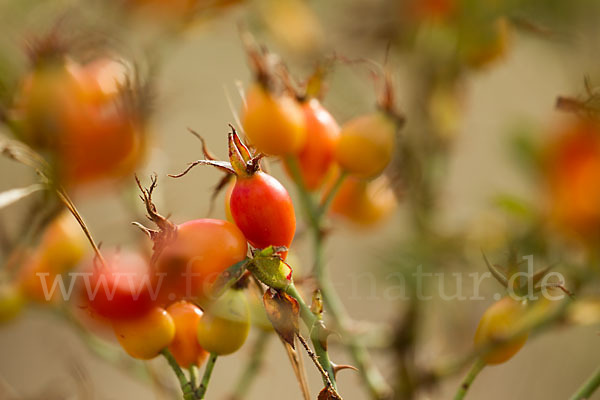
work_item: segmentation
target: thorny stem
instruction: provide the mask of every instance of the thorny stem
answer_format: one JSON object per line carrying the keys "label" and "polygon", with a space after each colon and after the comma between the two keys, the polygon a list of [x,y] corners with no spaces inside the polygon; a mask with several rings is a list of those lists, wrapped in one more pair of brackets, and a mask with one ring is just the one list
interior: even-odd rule
{"label": "thorny stem", "polygon": [[[329,375],[323,368],[319,361],[319,359],[316,355],[310,348],[310,347],[304,338],[300,334],[296,334],[299,340],[305,349],[307,353],[315,365],[319,370],[323,376],[327,379],[326,383],[327,387],[331,390],[336,399],[342,400],[337,391],[333,387],[331,379],[328,379]],[[335,372],[334,370],[332,376],[335,377]]]}
{"label": "thorny stem", "polygon": [[358,337],[348,330],[351,320],[346,311],[343,304],[326,275],[324,259],[324,246],[322,234],[315,234],[314,247],[315,255],[314,274],[322,294],[326,306],[336,326],[340,331],[346,346],[358,368],[361,375],[368,388],[371,395],[374,399],[383,399],[389,397],[391,390],[382,375],[372,364],[367,350]]}
{"label": "thorny stem", "polygon": [[263,364],[265,352],[267,347],[268,340],[271,333],[261,330],[252,349],[249,361],[246,366],[235,387],[232,397],[232,399],[240,400],[247,394],[251,384],[256,376],[257,376]]}
{"label": "thorny stem", "polygon": [[196,393],[196,397],[195,398],[200,400],[205,398],[205,396],[211,377],[218,355],[214,353],[211,353],[207,362],[202,380],[198,389]]}
{"label": "thorny stem", "polygon": [[589,399],[592,395],[600,386],[600,366],[589,378],[577,391],[569,400],[582,400]]}
{"label": "thorny stem", "polygon": [[324,237],[322,227],[324,217],[330,204],[345,178],[345,174],[341,174],[330,191],[328,192],[322,205],[318,207],[310,196],[303,183],[296,159],[291,158],[287,160],[294,180],[296,184],[303,208],[309,222],[313,235],[315,259],[313,273],[320,289],[327,309],[343,338],[347,349],[359,369],[362,378],[369,390],[373,399],[383,399],[389,397],[391,390],[382,375],[371,363],[367,350],[358,338],[350,332],[349,327],[351,321],[341,301],[326,275],[326,267],[324,259]]}
{"label": "thorny stem", "polygon": [[286,290],[287,294],[293,297],[298,301],[300,308],[300,315],[309,330],[312,344],[313,344],[319,363],[327,374],[323,378],[324,384],[331,385],[333,389],[337,389],[333,366],[331,363],[327,350],[322,345],[318,326],[319,322],[317,317],[306,304],[293,284],[290,284]]}
{"label": "thorny stem", "polygon": [[455,395],[454,400],[462,400],[466,395],[472,384],[476,378],[483,369],[485,367],[485,363],[481,359],[477,359],[461,383],[459,389]]}
{"label": "thorny stem", "polygon": [[[285,349],[297,380],[301,389],[304,400],[310,400],[310,396],[309,389],[306,377],[306,373],[301,355],[288,343],[280,336],[279,338]],[[262,284],[254,274],[252,278],[259,295],[263,298],[264,290]],[[261,332],[261,335],[268,335],[268,332]],[[236,395],[234,394],[231,400],[237,399]]]}

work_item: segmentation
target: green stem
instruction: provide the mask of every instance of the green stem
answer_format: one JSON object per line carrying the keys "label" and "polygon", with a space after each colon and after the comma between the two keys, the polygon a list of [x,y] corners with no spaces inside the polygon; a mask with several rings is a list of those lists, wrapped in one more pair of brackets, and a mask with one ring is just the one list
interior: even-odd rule
{"label": "green stem", "polygon": [[169,350],[166,348],[161,351],[161,354],[165,357],[176,376],[180,385],[182,392],[184,400],[196,400],[197,398],[194,394],[194,390],[190,382],[185,375],[183,371]]}
{"label": "green stem", "polygon": [[319,215],[320,219],[323,215],[325,215],[331,204],[336,194],[339,190],[343,182],[347,176],[347,172],[341,172],[331,188],[327,193],[319,208]]}
{"label": "green stem", "polygon": [[472,384],[476,378],[483,369],[485,367],[485,363],[481,359],[477,359],[470,370],[465,377],[461,383],[460,387],[455,395],[454,400],[460,400],[464,399],[464,398]]}
{"label": "green stem", "polygon": [[[373,399],[383,399],[389,397],[391,390],[382,375],[374,366],[365,347],[357,337],[350,332],[349,327],[351,321],[341,301],[326,275],[326,265],[324,261],[324,240],[322,228],[323,220],[332,201],[346,176],[343,172],[338,178],[331,189],[327,194],[324,201],[320,207],[315,205],[303,183],[296,159],[290,158],[286,160],[297,186],[298,192],[314,238],[314,250],[315,256],[313,273],[320,289],[327,309],[344,340],[346,347],[358,369]],[[315,351],[320,357],[316,347]]]}
{"label": "green stem", "polygon": [[371,361],[367,350],[358,337],[348,330],[351,320],[345,309],[344,305],[326,275],[324,259],[324,246],[322,234],[315,234],[314,249],[315,247],[315,255],[314,274],[322,294],[325,305],[337,328],[339,329],[348,351],[356,364],[363,379],[373,399],[383,399],[389,397],[391,390],[381,373],[374,367]]}
{"label": "green stem", "polygon": [[211,377],[218,355],[212,352],[209,357],[201,383],[196,393],[195,399],[199,400],[204,399]]}
{"label": "green stem", "polygon": [[286,163],[291,173],[293,180],[297,186],[301,204],[310,225],[313,230],[320,230],[321,226],[319,219],[320,212],[314,203],[303,181],[297,158],[293,157],[286,158]]}
{"label": "green stem", "polygon": [[598,388],[600,385],[600,366],[589,378],[577,391],[569,400],[582,400],[589,399],[592,395]]}
{"label": "green stem", "polygon": [[[311,340],[320,364],[326,372],[333,387],[337,389],[333,367],[329,358],[328,352],[323,346],[320,339],[319,329],[314,329],[317,327],[318,319],[306,304],[293,284],[291,284],[286,290],[287,294],[293,297],[298,301],[300,308],[300,315],[309,330]],[[323,376],[323,380],[326,385],[328,384],[327,379]]]}
{"label": "green stem", "polygon": [[237,400],[244,398],[248,391],[251,385],[261,368],[264,360],[264,357],[268,340],[271,334],[268,332],[261,330],[252,349],[249,361],[244,370],[237,383],[234,391],[233,398]]}
{"label": "green stem", "polygon": [[198,375],[198,369],[196,365],[192,365],[187,369],[189,370],[190,382],[191,386],[195,389],[194,390],[197,388],[198,382],[198,378],[197,373]]}

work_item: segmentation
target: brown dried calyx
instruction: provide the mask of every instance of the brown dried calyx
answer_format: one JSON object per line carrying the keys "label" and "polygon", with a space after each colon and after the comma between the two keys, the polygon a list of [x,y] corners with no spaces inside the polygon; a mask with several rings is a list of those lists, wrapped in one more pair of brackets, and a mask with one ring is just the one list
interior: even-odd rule
{"label": "brown dried calyx", "polygon": [[380,109],[394,120],[398,128],[399,129],[403,127],[406,121],[406,116],[396,107],[396,94],[394,89],[392,76],[388,69],[384,67],[383,76],[383,87],[378,97],[377,104]]}
{"label": "brown dried calyx", "polygon": [[148,219],[156,225],[158,229],[151,229],[137,222],[132,223],[145,233],[154,242],[152,260],[153,264],[164,248],[177,236],[177,226],[165,217],[158,213],[156,205],[152,202],[152,194],[157,185],[157,174],[151,175],[151,185],[147,188],[143,187],[137,175],[135,177],[136,182],[142,194],[140,196],[145,205]]}
{"label": "brown dried calyx", "polygon": [[240,35],[243,46],[254,74],[254,79],[266,90],[271,93],[279,93],[281,90],[281,82],[277,79],[276,68],[281,66],[282,62],[278,55],[270,52],[266,47],[258,44],[252,34],[246,30],[242,29]]}

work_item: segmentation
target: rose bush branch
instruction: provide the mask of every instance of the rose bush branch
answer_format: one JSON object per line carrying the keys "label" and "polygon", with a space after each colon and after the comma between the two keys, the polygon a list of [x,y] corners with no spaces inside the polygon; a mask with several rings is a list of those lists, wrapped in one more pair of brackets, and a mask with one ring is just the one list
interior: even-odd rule
{"label": "rose bush branch", "polygon": [[476,378],[486,365],[482,360],[478,359],[473,365],[461,383],[457,392],[453,400],[462,400],[465,396]]}
{"label": "rose bush branch", "polygon": [[589,378],[576,392],[569,400],[582,400],[589,399],[593,394],[600,386],[600,366]]}
{"label": "rose bush branch", "polygon": [[204,374],[197,391],[196,392],[196,399],[204,399],[212,374],[214,367],[218,357],[219,356],[213,353],[209,355],[209,359],[206,365]]}
{"label": "rose bush branch", "polygon": [[198,398],[195,393],[195,389],[192,384],[190,380],[185,376],[185,374],[171,353],[168,349],[164,349],[161,353],[165,358],[176,376],[182,391],[183,397],[184,400],[197,400]]}
{"label": "rose bush branch", "polygon": [[313,240],[314,261],[313,274],[322,293],[325,304],[336,326],[340,331],[347,349],[355,362],[365,383],[374,399],[387,398],[390,394],[390,389],[382,375],[371,362],[367,350],[357,337],[351,333],[349,327],[351,320],[336,292],[332,286],[327,276],[324,258],[324,247],[323,220],[334,196],[345,178],[345,174],[341,174],[327,194],[321,206],[313,200],[303,183],[297,160],[290,157],[288,162],[301,202],[307,220],[311,229]]}
{"label": "rose bush branch", "polygon": [[309,331],[312,344],[319,363],[328,376],[323,376],[323,380],[326,385],[332,384],[333,389],[337,389],[333,365],[330,361],[326,346],[326,337],[324,342],[323,339],[323,332],[320,332],[320,323],[319,318],[315,315],[304,301],[294,284],[290,284],[286,289],[285,292],[296,300],[300,307],[300,315]]}

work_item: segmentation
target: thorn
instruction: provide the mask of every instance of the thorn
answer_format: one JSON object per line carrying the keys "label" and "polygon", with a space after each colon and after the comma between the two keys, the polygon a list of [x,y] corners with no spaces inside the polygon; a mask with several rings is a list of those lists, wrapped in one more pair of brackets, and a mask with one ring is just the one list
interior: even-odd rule
{"label": "thorn", "polygon": [[342,365],[338,365],[332,362],[330,362],[332,366],[334,374],[334,378],[337,379],[337,375],[339,371],[343,370],[348,369],[358,372],[359,371],[358,368],[355,367],[351,365],[345,365],[347,364]]}

